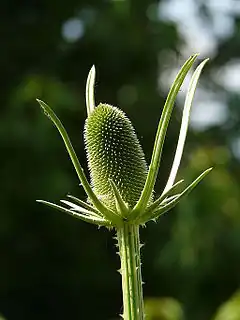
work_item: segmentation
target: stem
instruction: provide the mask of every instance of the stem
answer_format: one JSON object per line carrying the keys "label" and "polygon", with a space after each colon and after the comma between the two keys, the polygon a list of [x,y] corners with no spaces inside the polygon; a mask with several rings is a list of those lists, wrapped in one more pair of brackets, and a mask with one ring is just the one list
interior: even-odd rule
{"label": "stem", "polygon": [[122,227],[117,230],[117,237],[118,241],[121,264],[122,285],[123,299],[123,320],[144,320],[144,310],[142,288],[142,279],[141,270],[140,253],[139,230],[139,226],[128,224],[130,223],[125,223]]}

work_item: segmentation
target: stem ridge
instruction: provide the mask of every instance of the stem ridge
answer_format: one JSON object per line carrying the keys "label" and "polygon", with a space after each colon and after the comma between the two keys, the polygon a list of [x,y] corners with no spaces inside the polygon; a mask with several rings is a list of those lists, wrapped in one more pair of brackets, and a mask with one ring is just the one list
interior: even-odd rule
{"label": "stem ridge", "polygon": [[133,225],[128,223],[124,223],[123,227],[117,230],[117,238],[119,247],[119,251],[121,263],[122,279],[123,305],[124,312],[123,317],[124,320],[144,320],[144,309],[143,300],[142,285],[141,264],[140,253],[139,230],[139,226]]}

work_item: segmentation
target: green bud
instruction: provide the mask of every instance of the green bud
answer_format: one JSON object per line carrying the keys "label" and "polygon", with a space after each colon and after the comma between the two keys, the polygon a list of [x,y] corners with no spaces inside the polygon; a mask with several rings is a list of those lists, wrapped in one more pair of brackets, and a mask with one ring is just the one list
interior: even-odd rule
{"label": "green bud", "polygon": [[139,199],[146,180],[148,170],[144,154],[133,127],[131,122],[121,110],[115,107],[105,104],[99,104],[86,120],[84,136],[86,145],[88,164],[91,177],[91,181],[94,191],[101,200],[111,209],[115,209],[115,200],[111,185],[109,180],[112,180],[116,185],[123,199],[132,209]]}

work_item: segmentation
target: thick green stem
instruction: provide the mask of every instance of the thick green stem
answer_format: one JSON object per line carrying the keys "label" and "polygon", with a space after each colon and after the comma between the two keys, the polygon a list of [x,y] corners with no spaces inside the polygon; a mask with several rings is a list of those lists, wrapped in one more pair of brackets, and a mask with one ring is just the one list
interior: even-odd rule
{"label": "thick green stem", "polygon": [[118,241],[121,264],[122,285],[123,299],[123,310],[124,308],[123,316],[124,320],[144,320],[144,310],[142,288],[141,264],[140,257],[139,226],[128,224],[130,223],[125,223],[122,228],[117,229],[117,237]]}

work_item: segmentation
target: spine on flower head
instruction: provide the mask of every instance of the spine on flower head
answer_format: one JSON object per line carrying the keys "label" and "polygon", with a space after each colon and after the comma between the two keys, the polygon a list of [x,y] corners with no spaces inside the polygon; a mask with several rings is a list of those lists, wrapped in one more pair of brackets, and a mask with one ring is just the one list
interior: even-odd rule
{"label": "spine on flower head", "polygon": [[147,166],[144,154],[133,127],[131,122],[121,110],[110,105],[104,104],[99,104],[86,120],[84,135],[87,153],[88,163],[92,184],[95,192],[99,198],[103,201],[105,205],[112,209],[115,209],[115,198],[109,180],[113,181],[117,187],[123,199],[132,209],[139,199],[144,186],[147,175]]}

